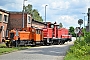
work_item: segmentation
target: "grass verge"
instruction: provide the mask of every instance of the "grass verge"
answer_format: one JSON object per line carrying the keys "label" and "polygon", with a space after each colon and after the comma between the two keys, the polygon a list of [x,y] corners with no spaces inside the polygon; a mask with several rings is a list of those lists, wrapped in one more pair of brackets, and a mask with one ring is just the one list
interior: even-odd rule
{"label": "grass verge", "polygon": [[21,50],[28,49],[30,47],[17,47],[7,48],[5,44],[0,44],[0,55],[5,54],[16,51]]}
{"label": "grass verge", "polygon": [[68,53],[64,59],[65,60],[90,60],[90,55],[83,56],[78,58],[73,55],[75,54],[69,53],[69,55]]}

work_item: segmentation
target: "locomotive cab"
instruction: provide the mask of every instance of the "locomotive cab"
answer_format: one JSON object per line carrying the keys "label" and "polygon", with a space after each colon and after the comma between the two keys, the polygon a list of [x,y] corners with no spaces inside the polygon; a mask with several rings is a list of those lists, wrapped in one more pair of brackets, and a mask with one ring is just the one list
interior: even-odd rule
{"label": "locomotive cab", "polygon": [[34,40],[35,44],[43,44],[43,35],[42,30],[43,29],[35,28]]}
{"label": "locomotive cab", "polygon": [[58,23],[57,25],[55,21],[53,31],[53,44],[59,44],[60,43],[60,39],[58,37],[58,33],[59,35],[58,31],[59,27]]}
{"label": "locomotive cab", "polygon": [[48,24],[47,22],[47,28],[43,28],[43,40],[45,45],[49,45],[52,44],[53,32],[53,24],[49,22]]}
{"label": "locomotive cab", "polygon": [[12,40],[14,40],[15,32],[16,31],[12,30],[10,31],[8,36],[6,36],[4,41],[7,47],[10,47],[14,45],[15,47],[15,41]]}

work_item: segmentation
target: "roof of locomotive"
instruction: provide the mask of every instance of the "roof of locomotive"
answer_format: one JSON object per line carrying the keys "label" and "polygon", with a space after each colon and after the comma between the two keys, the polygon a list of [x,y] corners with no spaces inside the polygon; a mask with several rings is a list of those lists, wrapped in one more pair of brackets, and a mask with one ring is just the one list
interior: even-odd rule
{"label": "roof of locomotive", "polygon": [[59,26],[59,24],[55,24],[53,25]]}

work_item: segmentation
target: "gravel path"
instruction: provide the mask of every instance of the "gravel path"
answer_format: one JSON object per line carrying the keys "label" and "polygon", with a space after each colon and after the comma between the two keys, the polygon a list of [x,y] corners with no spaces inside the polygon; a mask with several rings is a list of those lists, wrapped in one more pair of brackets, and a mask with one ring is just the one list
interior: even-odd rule
{"label": "gravel path", "polygon": [[72,42],[67,42],[63,45],[57,45],[47,46],[33,47],[28,49],[15,52],[7,54],[1,55],[0,56],[0,60],[63,60],[64,56],[65,56],[66,52],[69,48],[72,44],[73,46],[73,42],[75,39],[76,38],[71,38],[74,40]]}

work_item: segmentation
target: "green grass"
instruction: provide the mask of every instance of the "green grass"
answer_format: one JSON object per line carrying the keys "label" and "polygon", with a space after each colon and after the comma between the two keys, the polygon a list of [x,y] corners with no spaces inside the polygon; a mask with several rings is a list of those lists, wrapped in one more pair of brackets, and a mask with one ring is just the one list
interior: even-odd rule
{"label": "green grass", "polygon": [[7,45],[3,44],[0,44],[0,55],[8,53],[15,51],[22,50],[29,48],[31,47],[15,47],[9,48],[5,46]]}
{"label": "green grass", "polygon": [[5,43],[1,43],[0,46],[0,48],[5,48],[6,47]]}
{"label": "green grass", "polygon": [[13,51],[17,50],[19,49],[11,48],[0,48],[0,55],[5,53],[9,53]]}
{"label": "green grass", "polygon": [[77,58],[71,53],[70,53],[66,55],[64,59],[65,60],[79,60],[79,58]]}
{"label": "green grass", "polygon": [[90,55],[83,56],[78,58],[73,55],[75,54],[70,53],[66,55],[64,59],[65,60],[90,60]]}

